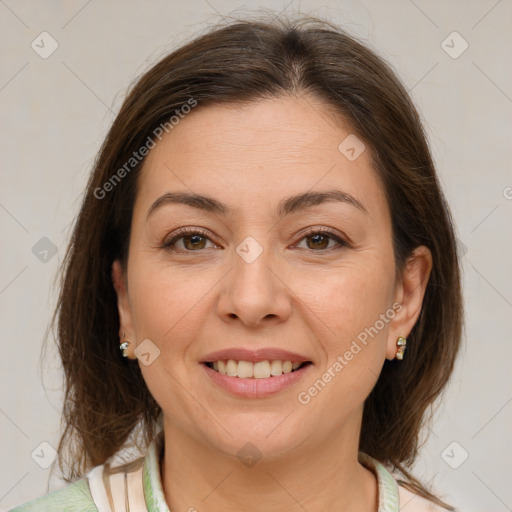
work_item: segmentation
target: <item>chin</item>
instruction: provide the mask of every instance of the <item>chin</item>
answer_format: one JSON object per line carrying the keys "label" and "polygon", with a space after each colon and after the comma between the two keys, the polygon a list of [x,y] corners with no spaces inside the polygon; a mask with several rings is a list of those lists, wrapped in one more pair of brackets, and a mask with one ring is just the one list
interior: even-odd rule
{"label": "chin", "polygon": [[[286,424],[290,418],[285,419],[288,413],[269,414],[262,422],[262,412],[245,414],[241,417],[235,418],[228,422],[223,422],[219,416],[218,419],[226,430],[219,426],[214,432],[210,429],[204,433],[205,440],[211,446],[226,455],[242,458],[246,456],[253,457],[274,457],[284,455],[292,451],[308,437],[307,432],[298,425]],[[289,428],[295,426],[297,430]]]}

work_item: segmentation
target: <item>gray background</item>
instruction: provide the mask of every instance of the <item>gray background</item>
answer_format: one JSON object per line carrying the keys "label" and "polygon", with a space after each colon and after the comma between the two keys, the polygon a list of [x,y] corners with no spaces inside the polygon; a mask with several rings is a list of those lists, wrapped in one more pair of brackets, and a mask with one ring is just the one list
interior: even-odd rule
{"label": "gray background", "polygon": [[[0,271],[1,392],[0,397],[0,507],[1,511],[63,485],[43,467],[51,463],[58,439],[61,401],[61,376],[55,350],[51,344],[41,372],[38,358],[56,297],[54,281],[69,235],[68,227],[77,210],[92,162],[131,82],[160,57],[227,15],[241,17],[263,7],[276,11],[312,13],[331,20],[364,39],[395,67],[422,113],[442,182],[456,221],[458,237],[465,252],[463,263],[466,310],[466,342],[452,381],[438,409],[433,427],[415,466],[416,475],[433,484],[449,501],[464,511],[512,511],[511,462],[512,390],[510,372],[512,346],[510,342],[512,297],[511,245],[512,177],[510,171],[512,114],[512,6],[510,0],[452,1],[397,0],[391,1],[304,1],[228,2],[223,0],[151,1],[116,1],[34,2],[0,0],[1,59],[0,64],[1,167],[0,224],[2,237]],[[39,36],[46,30],[59,46],[47,59],[39,55],[52,49],[49,36]],[[458,56],[467,41],[468,49]]]}

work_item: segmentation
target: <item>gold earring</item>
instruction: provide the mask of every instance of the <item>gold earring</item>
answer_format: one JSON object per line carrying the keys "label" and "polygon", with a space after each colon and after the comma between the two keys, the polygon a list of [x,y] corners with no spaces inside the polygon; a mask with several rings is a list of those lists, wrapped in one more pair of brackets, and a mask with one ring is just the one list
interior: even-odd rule
{"label": "gold earring", "polygon": [[403,337],[398,337],[398,338],[396,342],[397,349],[396,354],[396,359],[401,360],[403,360],[404,352],[406,348],[406,339]]}

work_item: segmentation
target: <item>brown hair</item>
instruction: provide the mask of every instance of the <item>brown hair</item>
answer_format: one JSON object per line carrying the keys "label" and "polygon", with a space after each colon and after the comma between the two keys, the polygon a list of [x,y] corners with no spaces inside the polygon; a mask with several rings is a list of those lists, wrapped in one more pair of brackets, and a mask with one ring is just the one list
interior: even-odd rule
{"label": "brown hair", "polygon": [[[154,437],[161,410],[147,389],[137,364],[131,364],[120,356],[117,300],[111,277],[112,262],[118,258],[126,265],[137,180],[144,159],[127,169],[126,164],[161,124],[165,124],[192,99],[200,106],[260,100],[285,94],[306,93],[315,96],[344,117],[371,151],[374,166],[384,184],[392,220],[396,266],[400,272],[413,249],[423,244],[432,251],[433,267],[424,298],[422,312],[409,337],[404,361],[386,361],[376,385],[365,402],[359,449],[401,472],[409,489],[453,511],[408,473],[420,446],[419,434],[433,403],[449,379],[460,344],[462,324],[462,306],[458,257],[450,212],[442,194],[419,115],[395,73],[374,52],[336,26],[317,18],[303,17],[297,20],[239,20],[217,28],[189,42],[158,62],[135,83],[122,106],[98,154],[63,263],[61,289],[52,325],[58,320],[58,344],[65,373],[64,429],[59,447],[59,463],[70,481],[83,474],[87,468],[104,463],[138,432],[142,449]],[[115,173],[124,166],[123,180],[111,181]]]}

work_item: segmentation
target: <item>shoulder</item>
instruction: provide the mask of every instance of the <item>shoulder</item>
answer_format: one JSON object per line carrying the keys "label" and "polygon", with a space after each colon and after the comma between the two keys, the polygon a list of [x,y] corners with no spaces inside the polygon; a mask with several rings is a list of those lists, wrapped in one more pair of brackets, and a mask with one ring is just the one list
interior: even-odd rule
{"label": "shoulder", "polygon": [[61,512],[75,510],[79,510],[82,512],[98,512],[94,504],[86,478],[82,479],[59,490],[58,490],[14,508],[9,512]]}
{"label": "shoulder", "polygon": [[402,485],[398,484],[400,511],[405,510],[408,512],[447,512],[447,510],[424,498],[412,492]]}
{"label": "shoulder", "polygon": [[374,472],[377,477],[379,497],[379,511],[386,512],[398,512],[403,510],[409,512],[448,512],[446,509],[419,495],[410,490],[400,481],[399,474],[394,471],[393,468],[362,452],[359,452],[359,461]]}

